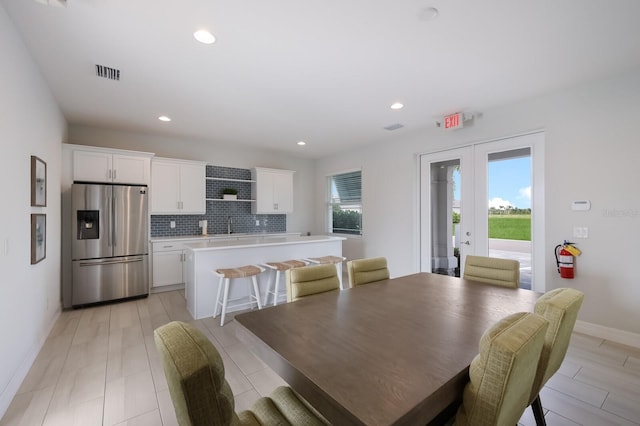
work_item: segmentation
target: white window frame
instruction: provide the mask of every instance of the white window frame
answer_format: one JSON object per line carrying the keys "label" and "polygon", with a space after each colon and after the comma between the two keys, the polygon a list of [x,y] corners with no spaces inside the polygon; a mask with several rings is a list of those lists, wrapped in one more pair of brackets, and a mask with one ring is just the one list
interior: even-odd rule
{"label": "white window frame", "polygon": [[[328,233],[332,235],[336,235],[352,237],[361,237],[363,234],[363,216],[362,193],[362,169],[359,168],[333,173],[326,175],[326,215],[325,215],[327,227],[326,228]],[[360,199],[353,199],[343,202],[336,202],[333,196],[334,192],[332,187],[334,179],[337,176],[355,173],[356,172],[360,173]],[[334,206],[348,206],[353,207],[360,212],[360,233],[342,232],[333,232],[333,210]]]}

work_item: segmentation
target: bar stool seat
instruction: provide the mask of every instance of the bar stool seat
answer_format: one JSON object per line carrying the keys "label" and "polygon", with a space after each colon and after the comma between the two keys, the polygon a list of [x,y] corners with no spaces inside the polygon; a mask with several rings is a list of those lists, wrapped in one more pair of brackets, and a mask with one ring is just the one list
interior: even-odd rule
{"label": "bar stool seat", "polygon": [[342,269],[342,262],[346,260],[346,257],[340,256],[327,255],[327,256],[308,258],[303,259],[315,264],[335,264],[337,268],[338,275],[340,286],[340,290],[343,290]]}
{"label": "bar stool seat", "polygon": [[287,260],[282,262],[268,262],[263,265],[269,268],[275,272],[275,276],[273,282],[270,279],[263,301],[263,305],[267,305],[269,296],[270,294],[273,295],[273,306],[277,305],[279,283],[280,281],[281,272],[294,268],[307,266],[308,262],[301,260]]}
{"label": "bar stool seat", "polygon": [[[220,279],[218,289],[216,301],[216,305],[213,317],[217,317],[218,311],[218,307],[221,306],[221,321],[220,325],[223,326],[228,304],[229,287],[232,279],[245,278],[251,278],[252,282],[253,292],[250,286],[249,301],[235,304],[234,303],[233,307],[248,305],[253,306],[254,300],[257,301],[258,309],[262,309],[256,276],[266,270],[260,266],[254,265],[247,265],[234,268],[220,268],[213,271]],[[223,287],[224,283],[224,290],[222,302],[220,301]]]}

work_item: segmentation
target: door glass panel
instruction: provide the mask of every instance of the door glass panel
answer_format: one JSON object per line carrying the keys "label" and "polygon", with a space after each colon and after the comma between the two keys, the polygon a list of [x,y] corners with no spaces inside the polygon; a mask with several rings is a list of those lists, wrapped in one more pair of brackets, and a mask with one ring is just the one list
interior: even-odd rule
{"label": "door glass panel", "polygon": [[455,244],[459,244],[459,231],[457,236],[455,231],[459,229],[460,221],[460,159],[451,160],[431,163],[430,174],[431,200],[431,270],[435,273],[460,277],[460,253]]}
{"label": "door glass panel", "polygon": [[531,263],[531,148],[523,148],[515,150],[505,151],[489,154],[487,171],[488,183],[488,254],[492,257],[514,259],[520,261],[520,284],[521,288],[531,289],[532,274]]}

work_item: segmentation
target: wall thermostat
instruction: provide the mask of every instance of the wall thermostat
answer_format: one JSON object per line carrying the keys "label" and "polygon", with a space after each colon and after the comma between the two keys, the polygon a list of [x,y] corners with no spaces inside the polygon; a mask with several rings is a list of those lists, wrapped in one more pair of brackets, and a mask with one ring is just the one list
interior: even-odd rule
{"label": "wall thermostat", "polygon": [[589,200],[575,200],[577,201],[573,201],[571,206],[572,210],[577,211],[587,211],[591,209],[591,204]]}

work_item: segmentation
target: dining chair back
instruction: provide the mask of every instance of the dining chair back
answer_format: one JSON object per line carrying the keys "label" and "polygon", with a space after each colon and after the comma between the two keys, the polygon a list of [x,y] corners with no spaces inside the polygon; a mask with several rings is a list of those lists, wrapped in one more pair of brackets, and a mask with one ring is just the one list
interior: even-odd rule
{"label": "dining chair back", "polygon": [[537,426],[545,425],[539,393],[549,378],[558,371],[565,357],[576,321],[578,313],[584,299],[584,293],[578,290],[570,288],[560,288],[547,292],[538,299],[535,305],[534,312],[546,319],[549,323],[541,356],[530,397],[530,401]]}
{"label": "dining chair back", "polygon": [[466,426],[516,425],[527,406],[531,386],[535,377],[537,364],[541,353],[548,322],[537,314],[520,312],[503,318],[483,334],[480,340],[480,352],[472,361],[469,371],[470,381],[465,387],[463,394],[463,401],[455,417],[455,425]]}
{"label": "dining chair back", "polygon": [[348,261],[347,266],[349,282],[349,286],[352,288],[358,285],[389,279],[390,275],[387,265],[387,261],[385,257],[377,257],[373,258],[363,259]]}
{"label": "dining chair back", "polygon": [[336,266],[333,264],[320,264],[290,269],[286,271],[286,280],[287,302],[291,302],[311,295],[340,289],[340,282],[338,278]]}
{"label": "dining chair back", "polygon": [[519,263],[517,260],[480,256],[467,255],[466,257],[463,278],[480,282],[514,288],[519,288]]}
{"label": "dining chair back", "polygon": [[180,426],[285,424],[302,425],[324,425],[329,424],[312,406],[289,387],[279,387],[268,397],[262,397],[248,410],[236,413],[233,393],[225,377],[224,364],[219,353],[211,342],[200,330],[188,323],[174,321],[160,327],[154,331],[154,340],[161,357],[166,378],[177,421]]}

